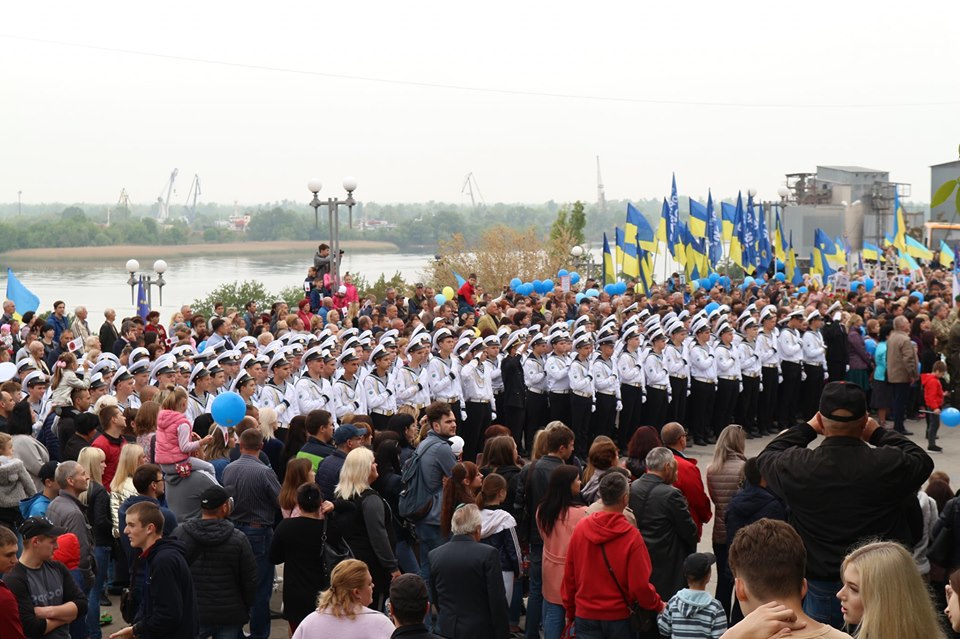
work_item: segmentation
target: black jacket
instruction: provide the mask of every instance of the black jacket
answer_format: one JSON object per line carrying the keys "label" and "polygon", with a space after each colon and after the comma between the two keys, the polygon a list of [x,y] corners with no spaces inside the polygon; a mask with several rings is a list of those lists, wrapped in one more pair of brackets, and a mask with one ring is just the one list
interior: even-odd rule
{"label": "black jacket", "polygon": [[746,483],[742,489],[732,497],[726,509],[725,519],[727,535],[726,542],[729,546],[738,531],[742,528],[763,518],[786,521],[787,517],[786,509],[782,501],[775,495],[765,488]]}
{"label": "black jacket", "polygon": [[195,639],[199,630],[199,619],[192,576],[184,555],[184,545],[176,539],[162,538],[157,540],[142,559],[145,563],[143,590],[143,597],[133,626],[136,639]]}
{"label": "black jacket", "polygon": [[432,633],[422,624],[414,624],[399,627],[395,629],[391,636],[391,639],[443,639]]}
{"label": "black jacket", "polygon": [[664,601],[668,601],[678,591],[687,586],[683,571],[683,563],[687,556],[696,550],[698,535],[697,527],[691,516],[686,499],[678,488],[664,483],[660,477],[652,473],[647,473],[631,484],[629,505],[637,520],[637,526],[647,547],[653,569],[650,578],[650,582]]}
{"label": "black jacket", "polygon": [[431,598],[438,610],[438,632],[443,636],[461,639],[506,639],[510,635],[507,604],[500,564],[499,553],[495,548],[475,541],[474,537],[463,535],[454,535],[450,541],[429,552]]}
{"label": "black jacket", "polygon": [[547,455],[523,467],[520,471],[517,481],[513,512],[518,522],[518,533],[522,539],[528,539],[531,544],[543,544],[535,519],[536,509],[546,492],[550,476],[554,469],[564,464],[563,460],[552,455]]}
{"label": "black jacket", "polygon": [[184,522],[174,531],[173,536],[182,542],[186,560],[190,566],[197,597],[200,624],[209,625],[243,625],[249,620],[248,612],[253,603],[257,579],[256,561],[249,541],[244,534],[236,530],[232,522],[221,519],[195,519]]}
{"label": "black jacket", "polygon": [[100,484],[91,480],[86,491],[87,511],[87,518],[92,530],[94,538],[94,545],[98,547],[113,547],[114,539],[112,532],[112,516],[109,492]]}
{"label": "black jacket", "polygon": [[515,505],[517,488],[521,471],[521,467],[514,465],[495,468],[487,466],[481,469],[481,474],[485,477],[492,473],[496,473],[502,476],[507,482],[507,495],[500,507],[510,513],[519,522],[520,520],[515,509]]}
{"label": "black jacket", "polygon": [[506,356],[501,363],[501,373],[504,386],[504,393],[505,405],[514,408],[525,408],[525,403],[526,389],[524,379],[522,365],[519,357],[515,356]]}
{"label": "black jacket", "polygon": [[[35,604],[30,592],[29,577],[28,569],[21,564],[17,564],[9,572],[4,575],[4,581],[18,602],[19,614],[25,636],[31,639],[38,639],[46,635],[46,619],[38,618],[35,614]],[[63,586],[61,603],[74,602],[78,609],[78,619],[83,619],[87,610],[87,598],[74,579],[67,568],[61,563],[56,561],[45,562],[59,571]]]}
{"label": "black jacket", "polygon": [[811,579],[837,581],[845,554],[861,540],[878,538],[897,541],[909,548],[913,546],[910,522],[911,513],[919,507],[915,494],[934,468],[933,460],[918,446],[900,434],[880,428],[873,432],[869,444],[856,437],[829,437],[822,440],[817,448],[808,450],[807,445],[817,438],[817,433],[804,422],[780,434],[758,456],[758,465],[772,492],[783,499],[788,509],[788,521],[803,538],[807,551],[807,577]]}

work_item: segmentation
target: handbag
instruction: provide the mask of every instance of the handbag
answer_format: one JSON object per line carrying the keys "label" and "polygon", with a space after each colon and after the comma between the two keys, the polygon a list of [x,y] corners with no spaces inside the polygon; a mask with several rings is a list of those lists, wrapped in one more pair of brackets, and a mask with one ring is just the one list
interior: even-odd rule
{"label": "handbag", "polygon": [[336,565],[345,560],[355,558],[349,545],[345,540],[341,539],[339,546],[329,543],[327,537],[327,529],[328,521],[326,516],[323,520],[323,528],[321,540],[321,554],[324,568],[323,581],[323,589],[329,588],[330,584],[330,576]]}
{"label": "handbag", "polygon": [[622,597],[629,611],[629,624],[634,633],[645,634],[652,632],[656,628],[657,612],[650,610],[644,609],[635,601],[631,601],[621,586],[612,568],[605,551],[605,544],[601,544],[600,547],[603,558],[609,573]]}
{"label": "handbag", "polygon": [[131,624],[135,621],[137,610],[134,600],[132,590],[129,588],[123,588],[121,593],[119,605],[122,619],[127,623]]}

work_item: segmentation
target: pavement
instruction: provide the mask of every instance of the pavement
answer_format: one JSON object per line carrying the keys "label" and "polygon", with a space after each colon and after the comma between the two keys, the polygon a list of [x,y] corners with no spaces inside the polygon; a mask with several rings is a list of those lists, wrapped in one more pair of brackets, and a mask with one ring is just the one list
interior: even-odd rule
{"label": "pavement", "polygon": [[[931,453],[936,470],[944,471],[951,477],[953,486],[960,486],[960,428],[952,428],[940,427],[938,444],[944,449],[944,453]],[[714,446],[696,446],[686,449],[685,454],[696,461],[705,479],[706,467],[711,463]],[[102,628],[105,638],[125,627],[119,609],[119,596],[110,596],[113,606],[101,608],[101,612],[108,612],[113,615],[114,623]],[[921,420],[907,420],[906,428],[915,434],[909,438],[926,449],[925,422]],[[712,552],[712,539],[713,519],[703,526],[702,538],[698,546],[698,552]],[[288,639],[289,635],[287,622],[282,619],[272,620],[270,639]],[[773,437],[770,436],[746,441],[746,457],[756,456]],[[281,606],[281,592],[279,588],[274,592],[271,602],[271,610],[279,611]],[[709,589],[713,590],[715,579],[715,573]],[[278,574],[282,574],[282,567],[278,567]]]}

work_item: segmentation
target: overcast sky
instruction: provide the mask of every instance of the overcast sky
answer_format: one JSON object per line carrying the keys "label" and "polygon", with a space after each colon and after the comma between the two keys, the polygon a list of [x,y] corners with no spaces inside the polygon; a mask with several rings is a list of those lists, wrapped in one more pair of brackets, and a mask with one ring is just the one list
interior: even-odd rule
{"label": "overcast sky", "polygon": [[324,182],[323,196],[342,194],[341,177],[352,174],[359,181],[358,199],[381,202],[462,201],[463,178],[472,171],[487,202],[593,201],[596,197],[595,155],[599,155],[608,199],[666,196],[674,170],[681,194],[704,198],[709,186],[722,197],[750,187],[771,198],[787,172],[814,171],[816,164],[855,164],[890,171],[893,180],[913,183],[913,200],[929,200],[930,164],[956,159],[960,133],[960,52],[957,48],[960,2],[472,2],[313,2],[6,2],[0,9],[0,201],[49,202],[113,202],[124,187],[135,202],[155,201],[174,166],[180,171],[173,203],[184,203],[193,173],[201,176],[203,201],[252,203],[286,199],[309,201],[305,183],[314,175]]}

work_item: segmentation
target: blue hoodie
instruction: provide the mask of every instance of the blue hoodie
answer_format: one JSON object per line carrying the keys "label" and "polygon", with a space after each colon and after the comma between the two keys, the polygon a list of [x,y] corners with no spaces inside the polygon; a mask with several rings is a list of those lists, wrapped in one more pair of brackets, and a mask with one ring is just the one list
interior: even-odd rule
{"label": "blue hoodie", "polygon": [[35,516],[41,517],[45,515],[50,504],[51,500],[44,495],[42,491],[32,496],[22,500],[19,503],[20,512],[24,519]]}

